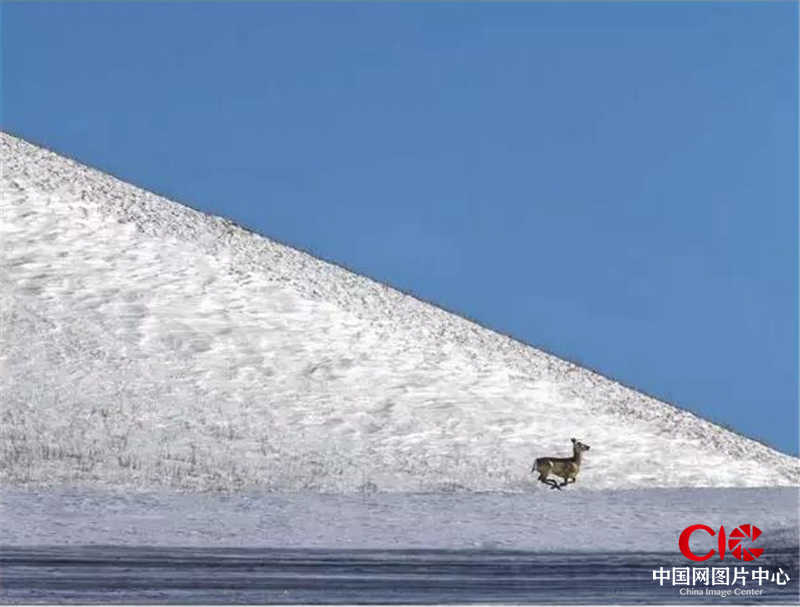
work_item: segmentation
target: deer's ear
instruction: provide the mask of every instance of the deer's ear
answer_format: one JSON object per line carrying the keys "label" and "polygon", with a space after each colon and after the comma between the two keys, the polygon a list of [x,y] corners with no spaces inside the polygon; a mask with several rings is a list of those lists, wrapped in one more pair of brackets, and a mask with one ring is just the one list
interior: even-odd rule
{"label": "deer's ear", "polygon": [[572,443],[575,443],[576,441],[576,439],[575,438],[571,438]]}

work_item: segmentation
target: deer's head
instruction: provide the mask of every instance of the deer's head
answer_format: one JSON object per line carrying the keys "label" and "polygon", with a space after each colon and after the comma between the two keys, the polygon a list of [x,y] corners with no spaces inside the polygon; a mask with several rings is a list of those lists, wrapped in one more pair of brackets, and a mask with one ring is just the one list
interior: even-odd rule
{"label": "deer's head", "polygon": [[580,452],[584,451],[588,451],[590,448],[590,446],[583,443],[579,441],[575,438],[572,438],[571,440],[575,449]]}

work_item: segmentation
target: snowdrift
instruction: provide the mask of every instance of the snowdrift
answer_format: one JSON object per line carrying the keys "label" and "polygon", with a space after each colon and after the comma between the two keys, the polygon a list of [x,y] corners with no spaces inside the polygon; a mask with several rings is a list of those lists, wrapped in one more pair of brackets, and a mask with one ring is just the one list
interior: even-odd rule
{"label": "snowdrift", "polygon": [[569,454],[571,435],[591,445],[577,484],[569,489],[706,486],[774,486],[799,484],[798,460],[580,367],[496,333],[405,294],[214,217],[167,200],[3,133],[0,235],[0,478],[6,485],[70,484],[196,490],[268,489],[337,492],[368,491],[522,491],[534,489],[529,467],[534,456]]}

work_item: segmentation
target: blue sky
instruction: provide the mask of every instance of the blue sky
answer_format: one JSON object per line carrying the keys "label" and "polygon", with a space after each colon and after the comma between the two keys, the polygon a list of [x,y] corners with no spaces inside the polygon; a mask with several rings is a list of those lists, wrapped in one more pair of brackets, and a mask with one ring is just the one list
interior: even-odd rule
{"label": "blue sky", "polygon": [[36,2],[2,4],[2,128],[195,207],[229,217],[260,232],[389,283],[797,455],[798,449],[798,181],[797,3],[389,3]]}

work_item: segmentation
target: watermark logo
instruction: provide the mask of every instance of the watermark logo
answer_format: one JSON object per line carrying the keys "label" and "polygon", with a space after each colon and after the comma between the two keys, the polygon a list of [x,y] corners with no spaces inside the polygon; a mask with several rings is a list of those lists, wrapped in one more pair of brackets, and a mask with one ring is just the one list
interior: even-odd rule
{"label": "watermark logo", "polygon": [[[696,566],[660,567],[652,571],[652,580],[660,586],[671,586],[676,588],[681,596],[754,597],[762,595],[769,584],[775,587],[786,586],[790,581],[790,575],[781,567],[774,569],[758,566],[740,566]],[[742,561],[754,561],[764,554],[764,549],[753,544],[762,534],[761,529],[752,524],[742,524],[728,532],[723,525],[716,529],[704,524],[694,524],[686,527],[678,536],[678,546],[682,555],[691,561],[698,562],[706,561],[715,556],[722,562],[726,556]],[[711,539],[716,548],[700,554],[694,552],[690,546],[690,541],[695,533],[707,536],[699,539]]]}
{"label": "watermark logo", "polygon": [[[750,524],[743,524],[737,527],[726,537],[726,532],[724,526],[720,526],[718,532],[703,523],[687,526],[681,533],[678,542],[681,553],[687,558],[693,561],[704,561],[710,559],[714,554],[718,555],[720,560],[724,560],[726,552],[726,539],[727,539],[727,548],[732,556],[738,560],[749,561],[755,560],[763,554],[764,548],[748,546],[744,540],[754,541],[763,533],[757,526]],[[690,548],[689,542],[692,534],[701,531],[713,536],[717,536],[718,551],[712,550],[703,555],[695,554]]]}
{"label": "watermark logo", "polygon": [[652,571],[652,580],[659,582],[660,586],[668,585],[679,586],[747,586],[749,581],[752,585],[762,586],[765,582],[770,582],[780,586],[785,586],[791,579],[788,574],[780,567],[776,571],[760,566],[756,568],[736,567],[660,567]]}

